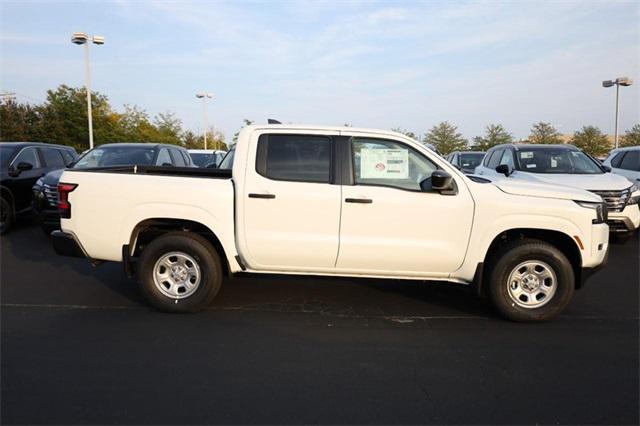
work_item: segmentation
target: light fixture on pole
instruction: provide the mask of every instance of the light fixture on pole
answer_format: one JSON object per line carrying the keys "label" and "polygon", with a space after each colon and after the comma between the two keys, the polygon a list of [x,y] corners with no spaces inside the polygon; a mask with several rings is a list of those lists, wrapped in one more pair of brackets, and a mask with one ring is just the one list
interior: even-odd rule
{"label": "light fixture on pole", "polygon": [[608,88],[616,85],[616,97],[615,120],[615,131],[614,135],[615,143],[615,148],[618,148],[618,126],[619,104],[619,87],[623,86],[627,87],[633,85],[633,80],[627,77],[619,77],[618,79],[612,80],[603,81],[602,84],[603,87]]}
{"label": "light fixture on pole", "polygon": [[81,32],[73,32],[71,39],[72,43],[79,45],[84,45],[85,76],[86,78],[87,106],[88,119],[89,137],[89,146],[91,150],[93,147],[93,134],[92,119],[91,96],[91,82],[89,58],[89,41],[97,45],[103,45],[105,41],[104,36],[96,36],[90,37],[87,33]]}
{"label": "light fixture on pole", "polygon": [[[203,99],[203,124],[204,144],[204,148],[206,151],[207,147],[207,103],[206,101],[208,97],[209,99],[213,98],[213,94],[209,93],[203,93],[205,92],[202,93],[198,93],[197,92],[196,97],[200,99]],[[214,136],[215,138],[215,133]]]}

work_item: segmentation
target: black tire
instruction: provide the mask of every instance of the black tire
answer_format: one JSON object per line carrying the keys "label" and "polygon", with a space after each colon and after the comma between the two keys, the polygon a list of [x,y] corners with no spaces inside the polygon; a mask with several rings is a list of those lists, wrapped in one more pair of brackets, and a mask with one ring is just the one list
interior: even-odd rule
{"label": "black tire", "polygon": [[[548,321],[562,312],[569,303],[573,295],[575,287],[575,275],[572,265],[565,255],[557,248],[540,240],[530,239],[523,239],[507,243],[497,251],[489,264],[488,278],[489,288],[489,297],[494,307],[507,319],[520,322],[537,322]],[[522,307],[510,295],[510,285],[509,278],[512,271],[521,264],[529,261],[542,262],[550,267],[556,278],[555,291],[543,305],[538,307]],[[525,294],[520,302],[528,300],[529,295]],[[533,303],[542,303],[535,300],[531,299]]]}
{"label": "black tire", "polygon": [[14,221],[14,214],[13,207],[10,201],[4,197],[0,197],[0,235],[6,234],[11,227]]}
{"label": "black tire", "polygon": [[[141,291],[146,300],[153,306],[161,311],[178,313],[197,312],[206,308],[213,300],[221,288],[223,277],[223,270],[220,256],[208,241],[200,235],[187,232],[172,232],[161,236],[152,241],[143,251],[138,262],[137,280]],[[185,297],[171,297],[161,291],[154,278],[154,270],[158,261],[164,256],[173,252],[177,252],[188,255],[196,262],[200,275],[199,283],[193,293]]]}

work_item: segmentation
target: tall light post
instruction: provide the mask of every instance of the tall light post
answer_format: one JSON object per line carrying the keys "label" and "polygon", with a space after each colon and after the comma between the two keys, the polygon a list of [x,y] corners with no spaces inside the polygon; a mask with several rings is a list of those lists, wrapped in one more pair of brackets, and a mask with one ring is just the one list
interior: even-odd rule
{"label": "tall light post", "polygon": [[[204,147],[205,151],[207,148],[207,103],[206,101],[208,97],[209,99],[213,98],[213,94],[209,93],[203,93],[205,92],[201,93],[196,93],[196,97],[203,100],[203,119]],[[215,133],[214,136],[215,138]]]}
{"label": "tall light post", "polygon": [[612,80],[603,81],[602,84],[603,87],[608,88],[616,85],[616,97],[615,120],[615,132],[614,136],[615,142],[615,148],[618,148],[618,126],[619,104],[619,86],[630,86],[633,84],[633,80],[627,77],[619,77],[618,79]]}
{"label": "tall light post", "polygon": [[93,136],[92,119],[91,96],[91,80],[90,75],[89,52],[89,40],[91,40],[93,44],[100,45],[104,44],[104,36],[96,36],[90,37],[87,33],[81,32],[73,32],[71,39],[72,43],[79,45],[84,45],[85,76],[86,78],[87,106],[89,135],[89,141],[90,149],[93,149]]}

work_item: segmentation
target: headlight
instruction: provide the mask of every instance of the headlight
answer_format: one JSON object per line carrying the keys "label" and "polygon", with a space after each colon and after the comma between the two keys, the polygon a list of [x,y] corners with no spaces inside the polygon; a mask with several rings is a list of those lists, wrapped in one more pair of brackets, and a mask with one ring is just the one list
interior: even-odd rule
{"label": "headlight", "polygon": [[639,204],[640,202],[640,194],[634,195],[633,194],[637,192],[639,189],[637,185],[634,184],[628,189],[631,196],[629,199],[627,204],[630,205]]}
{"label": "headlight", "polygon": [[45,184],[44,183],[42,178],[39,178],[36,182],[35,186],[36,185],[41,187]]}
{"label": "headlight", "polygon": [[596,219],[593,219],[592,223],[595,224],[605,223],[607,219],[608,214],[607,213],[607,209],[604,203],[592,202],[574,201],[582,207],[592,209],[596,211]]}

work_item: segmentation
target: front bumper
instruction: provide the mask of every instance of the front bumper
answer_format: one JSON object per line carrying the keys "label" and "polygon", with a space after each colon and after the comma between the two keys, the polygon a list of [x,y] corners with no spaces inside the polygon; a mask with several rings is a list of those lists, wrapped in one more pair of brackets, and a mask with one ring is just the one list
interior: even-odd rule
{"label": "front bumper", "polygon": [[583,254],[583,258],[582,267],[578,272],[579,275],[576,278],[576,288],[582,288],[588,278],[594,274],[604,266],[608,262],[609,248],[609,227],[605,224],[594,224],[591,229],[591,239],[590,252]]}
{"label": "front bumper", "polygon": [[88,257],[81,245],[73,234],[59,230],[51,232],[52,241],[55,252],[59,255],[73,257]]}
{"label": "front bumper", "polygon": [[627,205],[623,210],[618,212],[609,210],[607,223],[609,224],[611,233],[619,233],[632,232],[640,227],[640,209],[638,204],[634,204],[630,205]]}

